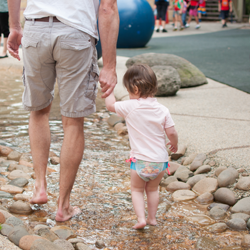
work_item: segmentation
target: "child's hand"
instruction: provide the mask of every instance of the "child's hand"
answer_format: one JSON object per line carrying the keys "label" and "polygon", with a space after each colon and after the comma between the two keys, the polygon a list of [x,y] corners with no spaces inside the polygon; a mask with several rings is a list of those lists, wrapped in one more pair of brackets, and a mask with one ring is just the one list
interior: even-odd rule
{"label": "child's hand", "polygon": [[176,153],[178,149],[178,145],[176,144],[177,145],[170,143],[172,142],[168,142],[167,145],[170,145],[169,149],[174,153]]}

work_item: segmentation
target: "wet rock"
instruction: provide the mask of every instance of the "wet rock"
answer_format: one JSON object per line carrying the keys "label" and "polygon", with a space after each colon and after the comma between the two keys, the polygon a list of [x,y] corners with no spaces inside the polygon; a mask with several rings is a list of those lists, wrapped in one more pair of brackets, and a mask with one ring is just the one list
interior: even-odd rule
{"label": "wet rock", "polygon": [[29,201],[31,197],[27,195],[21,194],[16,194],[13,199],[17,201],[20,200],[26,202],[28,202]]}
{"label": "wet rock", "polygon": [[207,165],[203,165],[199,167],[194,173],[196,175],[204,173],[207,173],[211,171],[211,166]]}
{"label": "wet rock", "polygon": [[231,209],[232,212],[235,213],[245,213],[250,215],[250,197],[245,197],[247,198],[244,198],[238,201]]}
{"label": "wet rock", "polygon": [[210,192],[205,192],[207,193],[204,193],[198,197],[196,199],[197,202],[203,205],[209,204],[209,203],[213,202],[214,197],[213,196]]}
{"label": "wet rock", "polygon": [[0,156],[2,156],[7,157],[13,150],[11,148],[4,146],[0,145]]}
{"label": "wet rock", "polygon": [[13,226],[6,224],[2,224],[1,227],[2,227],[1,230],[1,234],[5,236],[8,236],[10,233],[14,228]]}
{"label": "wet rock", "polygon": [[221,233],[225,231],[227,231],[225,230],[229,227],[225,224],[227,223],[216,223],[212,225],[207,227],[206,229],[210,232],[213,233]]}
{"label": "wet rock", "polygon": [[211,192],[211,193],[213,192],[217,189],[218,185],[217,179],[213,178],[205,178],[203,179],[202,179],[193,186],[192,190],[198,194],[199,195],[200,195],[207,192]]}
{"label": "wet rock", "polygon": [[52,231],[51,231],[47,228],[40,228],[37,232],[39,236],[40,236],[52,242],[60,238]]}
{"label": "wet rock", "polygon": [[226,169],[227,170],[222,171],[218,177],[218,183],[219,187],[226,187],[234,183],[235,183],[236,179],[238,178],[238,174],[237,170],[236,170],[233,168],[230,167]]}
{"label": "wet rock", "polygon": [[211,224],[214,223],[214,220],[208,216],[203,214],[197,214],[195,215],[190,217],[186,217],[186,219],[192,223],[201,225],[202,226],[206,226]]}
{"label": "wet rock", "polygon": [[219,249],[219,244],[215,241],[209,238],[205,237],[199,237],[195,245],[195,249],[198,250],[215,250]]}
{"label": "wet rock", "polygon": [[61,248],[61,249],[66,250],[74,250],[74,248],[72,244],[66,240],[60,239],[59,240],[55,240],[53,243]]}
{"label": "wet rock", "polygon": [[178,181],[176,177],[175,176],[171,176],[167,178],[162,180],[160,183],[161,188],[162,187],[166,187],[171,183],[175,181]]}
{"label": "wet rock", "polygon": [[176,171],[181,165],[177,163],[173,162],[170,161],[169,164],[170,165],[169,170],[171,175],[175,173]]}
{"label": "wet rock", "polygon": [[242,246],[248,248],[250,247],[250,235],[248,234],[246,235],[244,235],[241,243]]}
{"label": "wet rock", "polygon": [[227,226],[234,230],[246,230],[246,223],[243,219],[239,218],[235,218],[233,219],[232,219],[226,222]]}
{"label": "wet rock", "polygon": [[93,248],[91,248],[87,245],[86,245],[83,243],[77,243],[75,249],[78,250],[90,250]]}
{"label": "wet rock", "polygon": [[245,250],[239,246],[231,246],[229,247],[225,247],[220,250]]}
{"label": "wet rock", "polygon": [[231,206],[232,206],[236,203],[236,199],[235,195],[233,191],[227,188],[220,188],[214,193],[214,197],[215,201],[222,203],[227,204]]}
{"label": "wet rock", "polygon": [[35,240],[32,245],[30,249],[31,250],[62,250],[62,248],[56,245],[50,241],[49,241],[45,239],[37,239],[39,240]]}
{"label": "wet rock", "polygon": [[4,215],[1,211],[0,214],[0,224],[6,223],[5,222],[6,220]]}
{"label": "wet rock", "polygon": [[8,185],[4,185],[1,187],[1,191],[2,191],[12,194],[22,193],[23,192],[23,188],[17,187],[18,186]]}
{"label": "wet rock", "polygon": [[222,166],[218,167],[215,171],[215,175],[218,177],[220,174],[222,172],[228,168],[224,166]]}
{"label": "wet rock", "polygon": [[236,185],[236,189],[237,187],[238,189],[247,191],[250,190],[250,177],[241,177],[237,183]]}
{"label": "wet rock", "polygon": [[184,161],[183,160],[183,165],[186,166],[191,164],[194,160],[197,155],[198,154],[191,154],[190,156],[186,157]]}
{"label": "wet rock", "polygon": [[23,178],[17,178],[13,180],[9,183],[9,185],[18,186],[16,187],[21,187],[21,188],[27,185],[29,182],[27,179]]}
{"label": "wet rock", "polygon": [[31,247],[35,240],[42,239],[43,239],[42,237],[35,235],[26,235],[22,237],[19,242],[19,247],[24,250],[30,250]]}
{"label": "wet rock", "polygon": [[37,234],[38,234],[38,230],[42,228],[46,228],[49,229],[49,226],[41,224],[39,224],[35,226],[34,229],[34,233]]}
{"label": "wet rock", "polygon": [[15,217],[13,215],[8,212],[9,211],[3,210],[1,208],[0,212],[4,215],[6,220],[11,217]]}
{"label": "wet rock", "polygon": [[227,211],[229,209],[229,205],[225,204],[217,203],[213,203],[209,205],[207,209],[210,210],[214,207],[219,207],[225,211]]}
{"label": "wet rock", "polygon": [[111,115],[108,119],[107,121],[109,125],[113,127],[118,123],[123,123],[125,121],[124,118],[123,118],[119,116],[114,114],[115,115]]}
{"label": "wet rock", "polygon": [[202,167],[204,160],[205,162],[206,156],[205,154],[198,154],[193,161],[190,166],[190,170],[193,171],[194,171],[200,167],[201,165]]}
{"label": "wet rock", "polygon": [[60,162],[60,158],[56,156],[50,158],[50,163],[54,165],[58,165]]}
{"label": "wet rock", "polygon": [[2,191],[0,191],[0,199],[7,199],[14,198],[12,197],[14,196],[9,193]]}
{"label": "wet rock", "polygon": [[97,240],[95,243],[95,245],[97,248],[101,248],[100,249],[105,247],[105,243],[101,240]]}
{"label": "wet rock", "polygon": [[80,238],[72,238],[68,240],[73,246],[74,247],[76,247],[76,244],[79,243],[84,243],[84,240]]}
{"label": "wet rock", "polygon": [[9,210],[11,213],[20,214],[28,215],[32,213],[33,211],[31,207],[29,206],[31,205],[20,200],[19,200],[15,202],[10,205]]}
{"label": "wet rock", "polygon": [[236,214],[232,214],[231,217],[232,219],[236,218],[240,218],[247,222],[250,217],[250,215],[243,213],[234,213]]}
{"label": "wet rock", "polygon": [[183,189],[190,190],[191,188],[189,184],[177,181],[170,183],[167,187],[166,189],[171,192],[172,192]]}
{"label": "wet rock", "polygon": [[179,190],[175,191],[172,195],[173,200],[176,201],[184,201],[191,200],[195,198],[196,198],[197,195],[193,192],[189,190]]}
{"label": "wet rock", "polygon": [[26,173],[25,173],[21,170],[15,170],[11,172],[10,172],[8,176],[9,179],[12,180],[16,179],[17,178],[23,178],[28,179],[31,177]]}
{"label": "wet rock", "polygon": [[187,182],[187,184],[188,184],[192,187],[198,182],[202,179],[206,178],[205,175],[199,174],[201,175],[196,175],[192,177],[189,178]]}
{"label": "wet rock", "polygon": [[177,160],[181,157],[184,156],[187,149],[187,146],[185,145],[181,145],[178,147],[178,151],[176,153],[172,153],[171,155],[171,159],[173,160]]}
{"label": "wet rock", "polygon": [[226,216],[226,211],[225,211],[221,208],[217,206],[215,207],[213,207],[209,212],[209,216],[214,219],[217,220],[221,220],[225,218]]}
{"label": "wet rock", "polygon": [[74,234],[74,233],[69,227],[65,226],[58,226],[51,228],[52,233],[53,232],[61,239],[68,240],[66,239],[77,237]]}
{"label": "wet rock", "polygon": [[25,228],[26,227],[20,226],[15,226],[11,232],[9,233],[8,238],[8,239],[16,245],[19,246],[19,242],[22,237],[26,235],[30,235],[29,234]]}
{"label": "wet rock", "polygon": [[248,219],[247,224],[247,228],[250,229],[250,219]]}
{"label": "wet rock", "polygon": [[5,224],[6,224],[10,225],[14,227],[19,226],[24,226],[24,225],[23,221],[16,217],[12,216],[13,217],[9,217],[6,221]]}

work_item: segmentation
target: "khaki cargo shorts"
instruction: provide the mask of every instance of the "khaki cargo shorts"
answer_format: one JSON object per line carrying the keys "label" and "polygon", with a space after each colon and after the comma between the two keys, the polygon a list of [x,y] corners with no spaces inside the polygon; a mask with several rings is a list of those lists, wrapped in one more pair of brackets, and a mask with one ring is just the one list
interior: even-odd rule
{"label": "khaki cargo shorts", "polygon": [[28,21],[26,19],[22,41],[22,45],[24,66],[23,79],[24,87],[23,100],[24,109],[31,111],[37,111],[47,107],[52,101],[54,97],[54,86],[57,79],[59,89],[61,114],[67,117],[84,117],[96,111],[95,102],[99,72],[97,64],[97,54],[95,46],[95,39],[88,34],[66,25],[60,22],[54,22],[52,18],[48,22],[44,22],[32,20]]}

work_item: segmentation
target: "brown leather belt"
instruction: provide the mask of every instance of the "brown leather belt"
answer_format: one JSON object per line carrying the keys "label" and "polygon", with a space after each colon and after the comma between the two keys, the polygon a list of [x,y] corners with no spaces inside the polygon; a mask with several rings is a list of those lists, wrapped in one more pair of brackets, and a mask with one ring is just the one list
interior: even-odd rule
{"label": "brown leather belt", "polygon": [[[29,21],[33,21],[33,20],[37,22],[49,22],[49,17],[44,17],[42,18],[28,19],[25,20]],[[58,17],[53,17],[53,22],[61,22],[56,18]]]}

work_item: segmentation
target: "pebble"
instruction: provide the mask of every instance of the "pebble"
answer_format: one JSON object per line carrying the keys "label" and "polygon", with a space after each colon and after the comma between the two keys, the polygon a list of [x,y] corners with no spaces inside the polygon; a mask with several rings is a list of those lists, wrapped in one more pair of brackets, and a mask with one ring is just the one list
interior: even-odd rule
{"label": "pebble", "polygon": [[248,219],[247,224],[247,228],[250,229],[250,219]]}
{"label": "pebble", "polygon": [[236,185],[237,190],[238,189],[247,191],[250,190],[250,177],[241,177],[238,181]]}
{"label": "pebble", "polygon": [[203,173],[207,173],[211,171],[211,166],[207,165],[203,165],[199,167],[194,173],[194,175],[202,174]]}
{"label": "pebble", "polygon": [[8,212],[9,211],[3,210],[1,208],[0,212],[4,215],[6,220],[11,217],[15,217],[13,215]]}
{"label": "pebble", "polygon": [[26,235],[30,235],[29,234],[25,228],[26,227],[20,226],[15,226],[11,232],[9,233],[8,238],[8,239],[16,245],[19,246],[19,242],[22,237]]}
{"label": "pebble", "polygon": [[231,217],[232,219],[236,218],[240,218],[247,222],[249,220],[250,216],[250,215],[243,213],[234,213],[236,214],[232,214]]}
{"label": "pebble", "polygon": [[[185,182],[191,177],[194,175],[193,172],[187,169],[188,170],[178,171],[180,168],[175,172],[174,176],[178,179],[177,180],[184,182]],[[183,165],[182,167],[184,167]]]}
{"label": "pebble", "polygon": [[181,157],[184,156],[185,153],[187,149],[187,146],[185,145],[180,145],[178,148],[177,152],[176,153],[172,153],[171,155],[171,159],[173,160],[177,160]]}
{"label": "pebble", "polygon": [[227,168],[226,170],[222,171],[218,177],[218,183],[219,187],[226,187],[230,185],[235,183],[235,182],[238,177],[238,171],[231,167]]}
{"label": "pebble", "polygon": [[214,219],[217,220],[221,220],[225,218],[226,216],[226,211],[225,211],[221,208],[217,206],[215,207],[213,207],[209,212],[209,216]]}
{"label": "pebble", "polygon": [[9,193],[2,191],[0,191],[0,199],[7,199],[14,198],[12,197],[14,196]]}
{"label": "pebble", "polygon": [[227,226],[234,230],[246,230],[246,224],[245,220],[244,220],[240,218],[234,218],[226,222]]}
{"label": "pebble", "polygon": [[250,235],[248,234],[246,235],[244,235],[241,243],[242,246],[248,248],[250,247]]}
{"label": "pebble", "polygon": [[8,185],[4,185],[1,187],[1,191],[2,191],[12,194],[16,194],[21,193],[23,192],[23,188],[17,187],[18,186]]}
{"label": "pebble", "polygon": [[235,213],[241,213],[239,212],[245,213],[250,215],[250,197],[245,197],[247,198],[244,198],[238,201],[231,209],[232,212]]}
{"label": "pebble", "polygon": [[101,240],[97,240],[95,243],[95,246],[98,248],[104,248],[105,247],[105,243]]}
{"label": "pebble", "polygon": [[56,156],[54,156],[50,158],[50,163],[54,165],[58,165],[60,162],[60,158]]}
{"label": "pebble", "polygon": [[175,202],[180,201],[186,201],[190,200],[195,199],[197,195],[193,192],[189,190],[179,190],[175,191],[172,195],[172,197]]}
{"label": "pebble", "polygon": [[2,227],[1,230],[1,234],[5,236],[8,236],[13,229],[14,227],[10,225],[6,224],[2,224],[1,227]]}
{"label": "pebble", "polygon": [[227,231],[225,230],[229,227],[225,224],[227,223],[219,222],[221,223],[216,223],[210,226],[209,226],[206,228],[209,232],[214,233],[221,233],[225,231]]}
{"label": "pebble", "polygon": [[30,204],[27,203],[20,200],[16,201],[10,205],[9,210],[11,213],[27,215],[31,214],[33,211],[30,205]]}
{"label": "pebble", "polygon": [[215,170],[215,176],[219,177],[217,176],[221,175],[219,174],[228,168],[224,166],[221,166],[219,167]]}
{"label": "pebble", "polygon": [[169,163],[170,167],[168,168],[170,172],[170,175],[173,175],[176,171],[181,165],[175,162],[171,162],[171,160]]}
{"label": "pebble", "polygon": [[42,237],[47,239],[48,240],[52,242],[60,238],[55,234],[55,233],[51,231],[47,228],[40,228],[37,233]]}
{"label": "pebble", "polygon": [[0,224],[1,224],[5,223],[6,219],[3,213],[1,211],[0,214]]}
{"label": "pebble", "polygon": [[220,203],[229,204],[227,205],[233,206],[236,202],[236,198],[234,193],[231,189],[225,188],[220,188],[214,193],[214,197],[215,201],[219,202]]}
{"label": "pebble", "polygon": [[196,175],[188,179],[187,184],[188,184],[192,187],[199,181],[202,179],[206,178],[205,175],[199,174],[201,175]]}
{"label": "pebble", "polygon": [[28,202],[30,200],[30,196],[29,195],[21,194],[16,194],[13,199],[17,201],[18,200],[24,201]]}
{"label": "pebble", "polygon": [[207,192],[211,192],[211,193],[213,192],[217,189],[218,185],[217,179],[213,178],[205,178],[203,179],[202,179],[193,186],[192,190],[198,194],[199,195],[200,195]]}
{"label": "pebble", "polygon": [[68,240],[71,244],[75,247],[77,243],[84,243],[84,240],[80,238],[72,238]]}
{"label": "pebble", "polygon": [[19,247],[24,250],[30,250],[31,247],[35,240],[42,239],[43,239],[42,237],[35,235],[26,235],[22,237],[19,242]]}
{"label": "pebble", "polygon": [[53,232],[61,239],[66,240],[70,238],[74,238],[75,237],[74,232],[71,230],[72,229],[66,226],[56,226],[52,228],[49,230]]}
{"label": "pebble", "polygon": [[5,224],[6,224],[10,225],[14,227],[19,226],[24,226],[24,224],[22,220],[16,217],[12,216],[13,217],[9,217],[6,221]]}
{"label": "pebble", "polygon": [[183,189],[190,190],[191,188],[189,184],[177,181],[171,183],[166,187],[167,191],[168,191],[172,192]]}
{"label": "pebble", "polygon": [[111,115],[108,119],[107,121],[110,126],[113,127],[118,123],[123,123],[125,121],[124,118],[121,117],[114,114],[115,115]]}
{"label": "pebble", "polygon": [[217,203],[213,203],[209,205],[207,209],[210,210],[214,207],[219,207],[223,209],[225,211],[227,211],[229,209],[229,205],[225,204]]}
{"label": "pebble", "polygon": [[7,160],[10,160],[17,161],[17,163],[20,159],[21,155],[22,154],[18,152],[13,150],[13,151],[10,152],[7,157]]}
{"label": "pebble", "polygon": [[32,245],[30,249],[31,250],[62,250],[62,248],[52,243],[52,242],[45,239],[37,239],[39,240],[35,240]]}
{"label": "pebble", "polygon": [[184,161],[183,160],[183,164],[184,166],[189,165],[191,164],[197,155],[198,154],[193,153],[195,154],[191,154],[190,156],[186,157]]}
{"label": "pebble", "polygon": [[34,229],[34,233],[37,234],[38,234],[38,230],[42,228],[46,228],[49,229],[49,226],[41,224],[39,224],[35,226]]}
{"label": "pebble", "polygon": [[27,166],[28,167],[32,169],[33,169],[33,164],[30,162],[24,160],[20,160],[19,163],[21,165]]}
{"label": "pebble", "polygon": [[11,148],[4,146],[0,145],[0,156],[2,156],[7,157],[13,150]]}
{"label": "pebble", "polygon": [[90,250],[93,249],[83,243],[77,243],[75,249],[78,250]]}
{"label": "pebble", "polygon": [[205,162],[206,156],[205,154],[198,154],[193,161],[190,166],[190,170],[193,171],[194,171],[200,167],[201,165],[202,167],[204,160]]}
{"label": "pebble", "polygon": [[196,214],[198,215],[195,215],[191,217],[186,217],[186,219],[192,223],[196,224],[200,224],[202,226],[206,226],[210,225],[214,223],[214,220],[208,216],[206,215],[200,214]]}
{"label": "pebble", "polygon": [[61,249],[66,250],[74,250],[74,248],[72,244],[66,240],[60,239],[56,240],[53,242],[53,243],[61,248]]}
{"label": "pebble", "polygon": [[15,170],[11,172],[10,172],[8,176],[9,179],[12,180],[16,179],[17,178],[22,178],[20,177],[27,179],[31,178],[30,177],[27,173],[25,173],[21,170]]}
{"label": "pebble", "polygon": [[162,187],[166,187],[171,183],[175,181],[178,181],[176,177],[174,176],[170,176],[167,178],[162,180],[159,185]]}
{"label": "pebble", "polygon": [[219,246],[217,242],[209,238],[205,237],[199,237],[195,245],[195,249],[198,250],[218,250],[219,248]]}
{"label": "pebble", "polygon": [[208,204],[212,202],[213,202],[214,198],[212,194],[209,192],[205,192],[207,193],[204,193],[196,198],[196,201],[201,204],[204,205]]}
{"label": "pebble", "polygon": [[22,165],[14,164],[10,164],[10,166],[6,169],[11,172],[12,171],[16,170],[20,170],[24,172],[25,173],[29,173],[33,172],[33,169],[30,168],[26,166]]}
{"label": "pebble", "polygon": [[23,178],[17,178],[13,180],[8,184],[11,185],[19,187],[22,187],[26,186],[29,182],[27,179]]}

